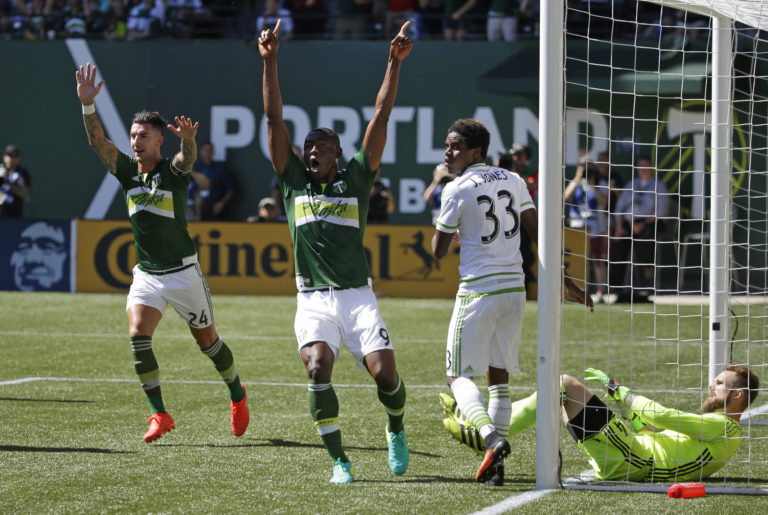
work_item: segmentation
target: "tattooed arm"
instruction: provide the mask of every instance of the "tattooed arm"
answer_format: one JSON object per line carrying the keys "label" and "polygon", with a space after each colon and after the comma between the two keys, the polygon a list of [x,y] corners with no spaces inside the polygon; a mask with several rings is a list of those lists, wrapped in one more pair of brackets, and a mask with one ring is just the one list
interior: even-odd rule
{"label": "tattooed arm", "polygon": [[181,151],[174,156],[172,163],[175,168],[185,173],[190,172],[194,163],[197,159],[197,147],[195,139],[196,133],[200,122],[194,122],[189,118],[182,116],[175,116],[176,126],[169,124],[167,128],[181,139]]}
{"label": "tattooed arm", "polygon": [[[104,164],[111,172],[115,172],[118,153],[117,147],[106,138],[97,113],[94,111],[89,114],[83,113],[83,119],[89,143]],[[96,67],[88,63],[84,66],[80,66],[76,71],[77,93],[79,98],[85,109],[93,105],[95,97],[99,92],[104,83],[95,84],[96,72]]]}

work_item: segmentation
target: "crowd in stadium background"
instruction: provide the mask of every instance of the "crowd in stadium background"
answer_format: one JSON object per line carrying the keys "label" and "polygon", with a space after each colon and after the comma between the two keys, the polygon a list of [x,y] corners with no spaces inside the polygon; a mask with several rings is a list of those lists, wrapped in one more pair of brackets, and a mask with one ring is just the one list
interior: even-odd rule
{"label": "crowd in stadium background", "polygon": [[[82,37],[97,39],[128,40],[152,38],[201,38],[253,40],[258,31],[258,18],[269,18],[275,9],[268,0],[103,0],[0,0],[0,40],[16,39],[37,40]],[[392,36],[386,29],[405,19],[412,20],[411,35],[414,39],[433,40],[453,39],[510,41],[538,38],[539,0],[362,0],[282,0],[277,4],[281,15],[289,12],[293,39],[309,40],[326,39],[387,39]],[[637,22],[646,27],[647,36],[660,31],[659,24],[670,27],[695,26],[698,18],[692,15],[676,18],[676,11],[645,2],[616,1],[596,3],[587,9],[588,0],[569,0],[569,28],[581,27],[583,32],[618,31],[633,37]],[[361,20],[361,30],[357,32],[345,30],[354,19]],[[494,28],[504,24],[506,32]]]}

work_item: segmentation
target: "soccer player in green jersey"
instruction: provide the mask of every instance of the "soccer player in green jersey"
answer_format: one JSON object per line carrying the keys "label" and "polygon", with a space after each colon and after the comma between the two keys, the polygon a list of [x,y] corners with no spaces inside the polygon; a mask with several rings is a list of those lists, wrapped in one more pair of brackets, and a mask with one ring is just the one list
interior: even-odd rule
{"label": "soccer player in green jersey", "polygon": [[374,114],[365,133],[362,146],[342,171],[336,162],[342,154],[339,138],[331,129],[315,128],[306,136],[303,149],[303,161],[293,153],[290,136],[282,115],[283,104],[278,83],[277,66],[278,38],[281,22],[277,22],[274,30],[263,30],[258,41],[258,49],[264,61],[263,98],[267,124],[270,155],[283,198],[294,248],[295,271],[298,290],[295,329],[300,355],[307,372],[310,411],[317,431],[334,463],[331,483],[348,483],[354,481],[354,470],[343,448],[338,414],[339,404],[331,382],[332,371],[342,343],[354,356],[357,364],[372,376],[378,388],[378,397],[389,416],[385,434],[388,445],[388,461],[393,474],[405,474],[409,461],[403,418],[406,395],[405,387],[396,369],[393,347],[370,284],[371,275],[363,244],[370,193],[386,142],[387,122],[395,100],[401,64],[412,49],[412,41],[404,34],[410,22],[406,23],[391,42],[387,70],[376,100]]}
{"label": "soccer player in green jersey", "polygon": [[[680,482],[701,480],[720,470],[734,455],[739,445],[741,432],[740,417],[758,395],[759,380],[753,372],[741,365],[728,365],[709,387],[709,395],[700,408],[700,414],[680,411],[666,407],[644,396],[637,394],[596,369],[586,369],[586,380],[602,383],[610,397],[628,407],[630,422],[617,415],[578,380],[568,375],[561,376],[564,395],[563,418],[569,432],[587,457],[599,480]],[[478,451],[484,448],[484,440],[457,407],[454,398],[442,393],[440,401],[447,418],[443,420],[446,429],[457,439]],[[513,403],[509,434],[513,437],[536,423],[536,392],[529,397]]]}
{"label": "soccer player in green jersey", "polygon": [[82,104],[83,118],[89,143],[107,168],[117,179],[125,196],[134,237],[138,263],[133,270],[133,278],[126,306],[135,370],[150,403],[152,414],[148,420],[149,428],[142,438],[147,442],[154,441],[175,427],[174,421],[166,411],[161,393],[158,365],[152,350],[152,337],[166,307],[169,303],[187,323],[194,338],[203,353],[211,359],[230,391],[231,427],[235,436],[241,436],[249,425],[249,415],[245,390],[240,382],[231,351],[216,332],[208,286],[198,264],[196,247],[187,230],[186,209],[190,172],[197,155],[195,137],[199,124],[183,116],[175,118],[176,126],[168,124],[167,128],[181,140],[181,150],[172,158],[163,158],[160,150],[166,123],[158,112],[143,111],[134,115],[130,128],[130,141],[133,157],[123,153],[106,137],[93,103],[104,82],[96,83],[96,67],[88,63],[76,70],[77,94]]}

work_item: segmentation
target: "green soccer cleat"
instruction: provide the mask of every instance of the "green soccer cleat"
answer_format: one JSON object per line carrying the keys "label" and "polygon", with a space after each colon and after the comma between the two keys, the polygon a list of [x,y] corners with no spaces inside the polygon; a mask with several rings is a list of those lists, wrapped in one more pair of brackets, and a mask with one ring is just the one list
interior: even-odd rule
{"label": "green soccer cleat", "polygon": [[350,462],[343,462],[339,457],[335,463],[333,469],[333,475],[329,482],[332,484],[339,484],[352,483],[354,480],[354,468]]}
{"label": "green soccer cleat", "polygon": [[388,450],[388,463],[392,472],[396,475],[401,475],[405,473],[409,465],[410,457],[405,434],[405,429],[396,434],[390,431],[388,426],[385,431]]}
{"label": "green soccer cleat", "polygon": [[443,419],[443,424],[446,429],[455,439],[471,448],[478,454],[483,455],[485,450],[485,443],[483,438],[475,427],[460,422],[454,418],[451,417]]}
{"label": "green soccer cleat", "polygon": [[469,425],[470,423],[466,417],[459,409],[455,398],[449,394],[443,393],[439,393],[439,402],[443,412],[447,417],[456,419],[460,423]]}

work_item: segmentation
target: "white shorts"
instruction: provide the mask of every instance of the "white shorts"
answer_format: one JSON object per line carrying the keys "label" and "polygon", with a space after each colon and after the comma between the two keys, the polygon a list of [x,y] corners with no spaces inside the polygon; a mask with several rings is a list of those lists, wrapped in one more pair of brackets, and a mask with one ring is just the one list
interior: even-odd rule
{"label": "white shorts", "polygon": [[457,296],[449,328],[446,353],[446,372],[449,377],[472,377],[485,374],[490,366],[512,372],[519,372],[518,353],[526,296],[525,292],[510,292],[501,294]]}
{"label": "white shorts", "polygon": [[327,343],[338,361],[341,343],[354,356],[357,366],[364,370],[363,357],[375,351],[393,348],[388,331],[380,314],[375,296],[370,286],[356,288],[303,292],[297,293],[297,308],[294,327],[299,349],[310,343],[320,341]]}
{"label": "white shorts", "polygon": [[208,286],[198,263],[181,271],[162,275],[155,275],[144,272],[136,266],[133,269],[133,279],[127,299],[126,311],[133,305],[140,305],[152,307],[163,313],[169,303],[191,328],[204,328],[213,324],[213,311]]}

